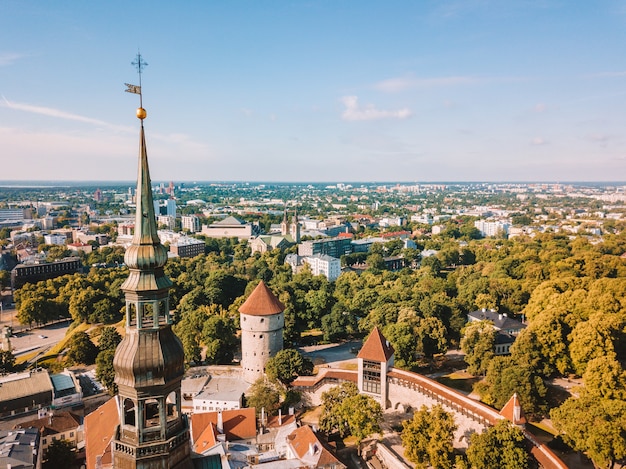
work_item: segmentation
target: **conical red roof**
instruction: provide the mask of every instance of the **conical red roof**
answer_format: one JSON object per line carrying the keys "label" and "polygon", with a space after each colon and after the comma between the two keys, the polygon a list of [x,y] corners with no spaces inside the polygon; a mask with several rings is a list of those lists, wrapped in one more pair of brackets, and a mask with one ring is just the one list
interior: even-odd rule
{"label": "conical red roof", "polygon": [[524,412],[519,401],[518,393],[514,393],[514,394],[500,411],[500,415],[501,415],[510,421],[515,425],[524,425],[527,421]]}
{"label": "conical red roof", "polygon": [[394,352],[393,348],[377,327],[375,327],[359,352],[357,357],[365,360],[384,363],[387,362]]}
{"label": "conical red roof", "polygon": [[277,314],[284,311],[285,307],[265,284],[262,280],[241,307],[240,305],[239,311],[244,314],[256,316],[263,316]]}

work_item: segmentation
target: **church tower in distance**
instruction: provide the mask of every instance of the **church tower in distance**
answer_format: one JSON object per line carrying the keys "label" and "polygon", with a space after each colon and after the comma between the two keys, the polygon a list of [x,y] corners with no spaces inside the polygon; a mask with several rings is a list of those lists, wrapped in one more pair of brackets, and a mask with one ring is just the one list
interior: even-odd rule
{"label": "church tower in distance", "polygon": [[[131,272],[121,287],[126,298],[126,334],[116,351],[114,358],[115,382],[118,386],[120,423],[112,441],[113,466],[117,469],[192,469],[188,423],[181,411],[181,381],[184,374],[184,352],[181,342],[172,330],[172,322],[169,310],[169,289],[173,284],[163,271],[167,260],[167,251],[158,238],[148,164],[143,121],[146,117],[146,111],[141,106],[137,111],[137,117],[141,120],[139,162],[137,186],[135,231],[132,243],[125,253],[125,262]],[[128,86],[130,91],[141,95],[141,88]],[[138,54],[138,72],[145,65]]]}

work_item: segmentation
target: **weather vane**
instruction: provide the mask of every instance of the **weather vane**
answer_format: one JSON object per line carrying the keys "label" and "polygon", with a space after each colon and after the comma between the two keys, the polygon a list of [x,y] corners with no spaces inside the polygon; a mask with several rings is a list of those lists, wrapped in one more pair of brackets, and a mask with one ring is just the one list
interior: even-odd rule
{"label": "weather vane", "polygon": [[148,63],[144,61],[139,51],[135,59],[131,64],[136,68],[139,78],[139,85],[134,85],[127,83],[124,84],[128,87],[125,91],[131,93],[138,94],[140,98],[140,109],[143,113],[143,117],[139,117],[139,109],[138,112],[138,117],[143,120],[145,117],[145,110],[143,110],[142,100],[141,81],[141,77],[143,70],[148,64]]}

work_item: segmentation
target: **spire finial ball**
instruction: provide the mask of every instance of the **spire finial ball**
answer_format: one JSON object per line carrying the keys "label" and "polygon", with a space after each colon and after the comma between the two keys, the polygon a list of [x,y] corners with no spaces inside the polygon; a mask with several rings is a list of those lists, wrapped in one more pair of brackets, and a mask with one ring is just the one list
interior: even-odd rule
{"label": "spire finial ball", "polygon": [[137,109],[136,114],[137,118],[141,119],[142,120],[146,118],[147,117],[147,113],[145,109],[141,107]]}

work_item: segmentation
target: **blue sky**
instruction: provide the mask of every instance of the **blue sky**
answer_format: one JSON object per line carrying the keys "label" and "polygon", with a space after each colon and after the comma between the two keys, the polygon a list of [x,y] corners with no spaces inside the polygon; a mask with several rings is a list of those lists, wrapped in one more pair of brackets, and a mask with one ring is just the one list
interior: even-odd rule
{"label": "blue sky", "polygon": [[130,180],[135,177],[138,140],[137,96],[124,92],[124,82],[137,83],[137,74],[131,63],[139,48],[148,64],[142,78],[151,174],[154,180],[325,181],[610,181],[626,179],[626,1],[541,0],[375,1],[366,0],[270,1],[105,2],[2,0],[0,7],[0,180]]}

